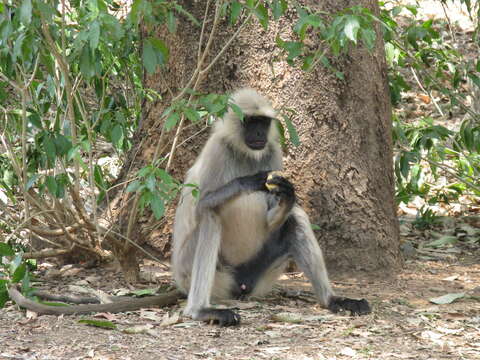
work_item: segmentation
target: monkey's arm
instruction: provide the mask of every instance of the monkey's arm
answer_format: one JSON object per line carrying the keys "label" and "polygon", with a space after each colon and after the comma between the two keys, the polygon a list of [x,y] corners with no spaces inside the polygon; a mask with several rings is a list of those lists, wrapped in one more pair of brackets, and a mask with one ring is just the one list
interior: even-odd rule
{"label": "monkey's arm", "polygon": [[263,171],[256,174],[237,178],[213,191],[207,191],[199,200],[196,208],[197,214],[201,214],[202,211],[208,209],[214,209],[227,201],[240,194],[245,192],[249,192],[266,190],[265,183],[268,175],[268,171]]}
{"label": "monkey's arm", "polygon": [[207,210],[201,215],[198,231],[198,237],[195,252],[192,271],[192,275],[187,304],[184,313],[191,316],[196,320],[217,322],[222,326],[237,325],[240,321],[240,317],[232,311],[227,309],[215,309],[210,306],[210,298],[214,281],[218,254],[220,246],[221,236],[221,226],[217,216],[212,210]]}
{"label": "monkey's arm", "polygon": [[295,261],[300,268],[311,282],[317,297],[321,305],[333,312],[337,312],[343,309],[359,315],[371,313],[371,307],[365,299],[358,300],[336,296],[331,287],[321,249],[315,236],[311,228],[311,225],[307,215],[299,206],[295,206],[292,212],[296,225],[296,229],[291,236],[290,242],[291,246],[290,250]]}

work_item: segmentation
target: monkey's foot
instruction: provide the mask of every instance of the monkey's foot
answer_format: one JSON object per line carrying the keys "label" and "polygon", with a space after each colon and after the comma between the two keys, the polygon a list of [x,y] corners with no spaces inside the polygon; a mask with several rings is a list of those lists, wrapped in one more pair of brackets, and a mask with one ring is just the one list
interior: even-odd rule
{"label": "monkey's foot", "polygon": [[367,300],[363,299],[360,300],[340,297],[333,297],[328,305],[328,309],[334,313],[336,313],[342,310],[350,311],[352,315],[363,315],[371,313],[371,308]]}
{"label": "monkey's foot", "polygon": [[232,326],[240,324],[240,316],[231,310],[227,309],[220,309],[206,308],[199,311],[197,316],[194,317],[195,320],[205,321],[208,322],[212,322],[221,326]]}

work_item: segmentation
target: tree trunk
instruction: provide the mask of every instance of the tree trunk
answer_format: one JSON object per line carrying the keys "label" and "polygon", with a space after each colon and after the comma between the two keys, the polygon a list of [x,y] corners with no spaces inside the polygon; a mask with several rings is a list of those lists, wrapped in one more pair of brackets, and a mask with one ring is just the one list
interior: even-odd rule
{"label": "tree trunk", "polygon": [[[246,27],[202,82],[199,91],[223,93],[245,86],[253,87],[270,98],[277,109],[288,108],[297,111],[294,120],[302,142],[298,148],[290,147],[285,154],[285,167],[297,187],[301,202],[311,217],[312,223],[321,226],[317,231],[330,269],[336,271],[393,269],[400,265],[398,225],[394,200],[394,181],[392,163],[391,113],[386,74],[386,67],[381,36],[377,36],[377,46],[372,54],[358,46],[334,65],[345,74],[345,81],[340,81],[330,70],[320,67],[309,73],[288,65],[275,43],[276,35],[285,40],[293,39],[291,29],[297,18],[294,12],[290,12],[277,23],[270,22],[268,30],[264,30],[256,20]],[[166,41],[170,49],[169,69],[146,78],[146,86],[154,89],[164,96],[164,100],[149,105],[137,143],[132,152],[137,154],[133,161],[137,164],[150,160],[161,132],[160,116],[170,101],[187,83],[196,65],[200,29],[184,18],[179,18],[176,33],[172,35],[160,30],[156,35]],[[193,162],[205,140],[208,132],[204,132],[178,149],[172,169],[172,174],[181,179]],[[334,12],[353,5],[362,5],[378,13],[378,3],[373,0],[364,0],[360,2],[331,0],[319,2],[307,1],[309,7]],[[219,24],[212,50],[207,59],[212,60],[234,31],[223,19]],[[206,0],[179,2],[201,22],[204,16]],[[158,245],[165,231],[145,232],[145,225],[136,224],[139,231],[148,241]],[[183,140],[197,131],[198,127],[192,127],[182,133]],[[207,25],[205,34],[209,34],[212,20]],[[170,230],[171,216],[165,229]],[[214,16],[212,6],[208,18]]]}

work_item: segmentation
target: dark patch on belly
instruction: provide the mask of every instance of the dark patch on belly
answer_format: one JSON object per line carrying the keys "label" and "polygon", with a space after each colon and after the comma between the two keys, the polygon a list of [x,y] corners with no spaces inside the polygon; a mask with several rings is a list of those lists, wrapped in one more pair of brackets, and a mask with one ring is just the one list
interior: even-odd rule
{"label": "dark patch on belly", "polygon": [[290,243],[288,235],[295,231],[296,221],[293,216],[289,216],[283,225],[277,230],[272,233],[259,252],[251,259],[242,264],[233,267],[233,271],[235,283],[232,293],[232,298],[242,298],[249,295],[254,289],[258,281],[273,264],[279,258],[288,254],[290,249]]}

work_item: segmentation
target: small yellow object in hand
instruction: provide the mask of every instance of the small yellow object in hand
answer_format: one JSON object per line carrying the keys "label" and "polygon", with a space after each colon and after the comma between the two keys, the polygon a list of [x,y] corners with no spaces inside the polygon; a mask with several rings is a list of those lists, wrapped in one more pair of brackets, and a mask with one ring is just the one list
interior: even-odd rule
{"label": "small yellow object in hand", "polygon": [[281,176],[281,173],[279,172],[271,172],[268,176],[265,185],[266,187],[269,191],[273,191],[278,188],[278,185],[270,182],[274,179],[273,178]]}

